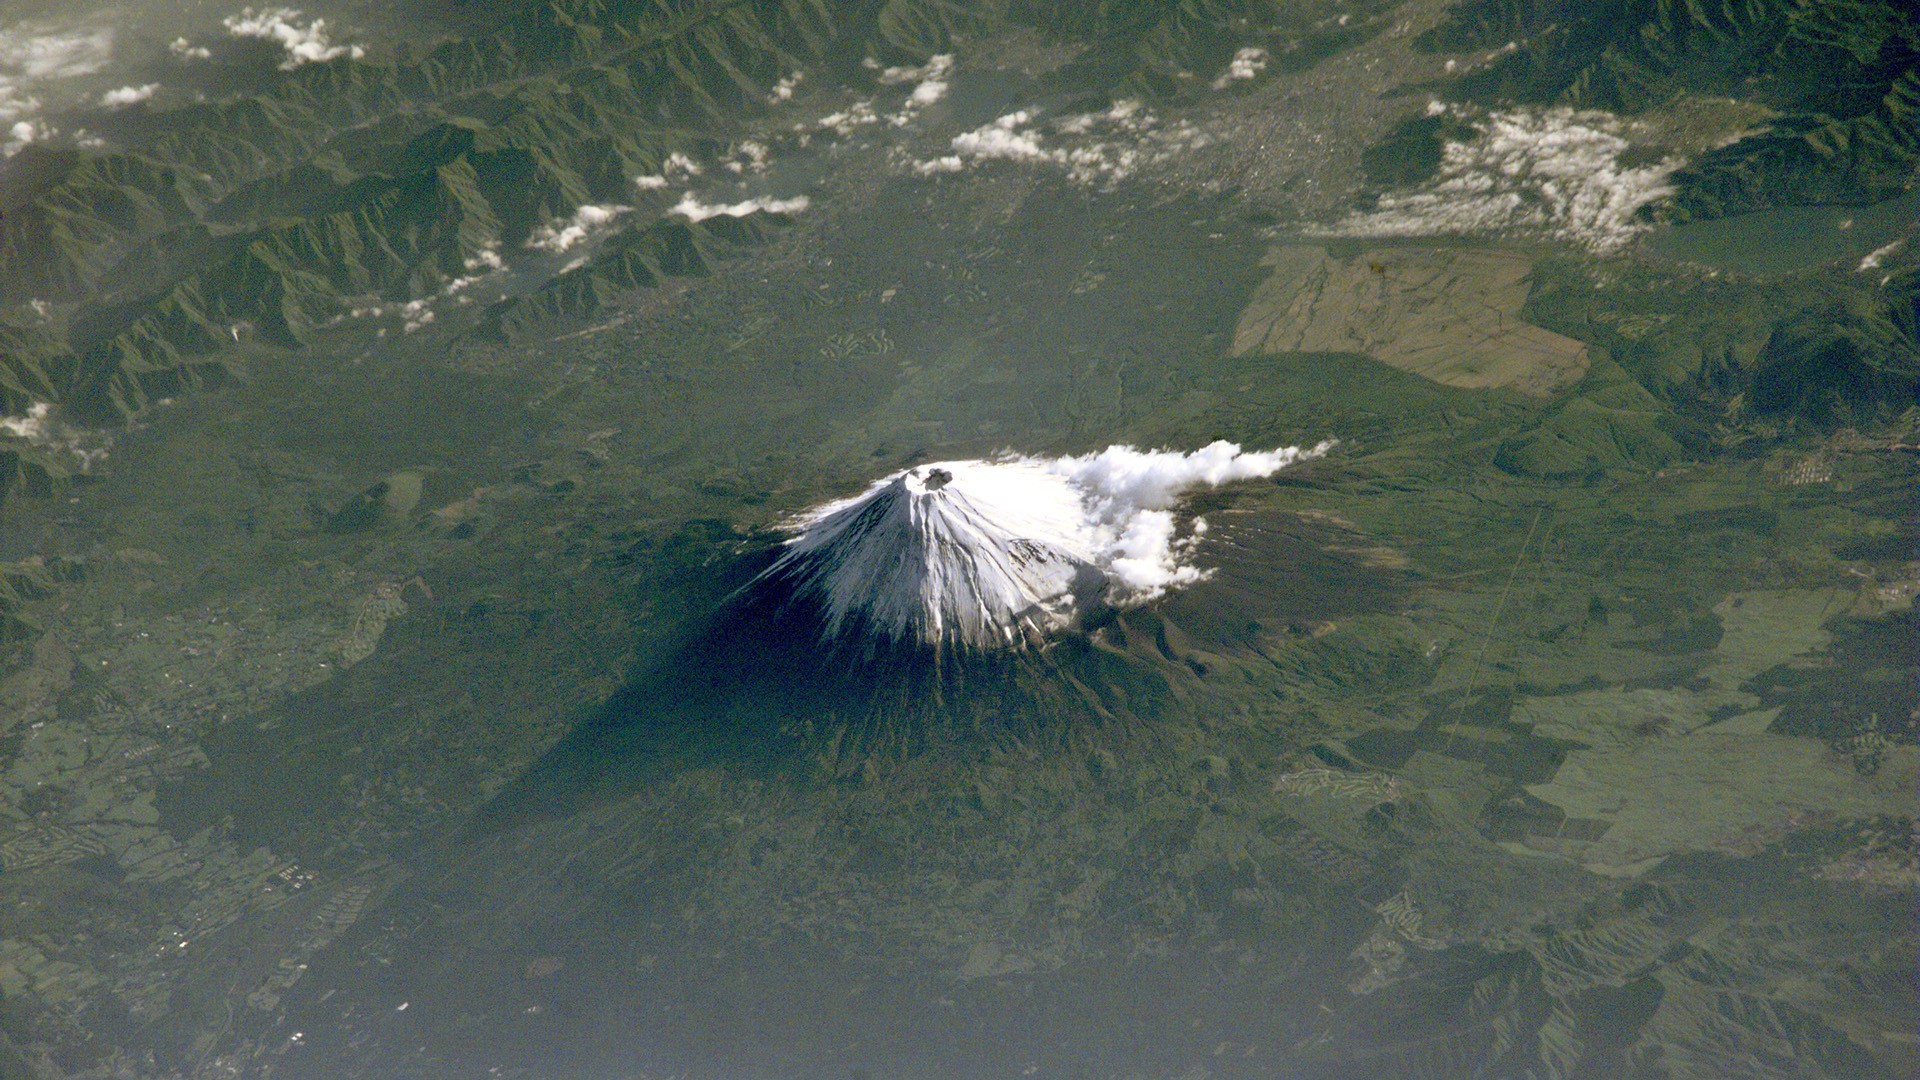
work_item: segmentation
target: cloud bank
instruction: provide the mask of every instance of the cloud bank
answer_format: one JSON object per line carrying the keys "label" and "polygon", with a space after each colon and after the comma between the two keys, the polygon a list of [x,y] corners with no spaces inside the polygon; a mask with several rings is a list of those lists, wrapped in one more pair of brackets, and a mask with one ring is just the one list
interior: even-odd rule
{"label": "cloud bank", "polygon": [[912,169],[922,175],[959,172],[980,162],[1000,161],[1062,169],[1071,181],[1088,185],[1111,184],[1130,176],[1141,167],[1166,161],[1183,152],[1205,145],[1208,138],[1187,121],[1168,124],[1138,100],[1126,99],[1101,112],[1074,114],[1048,120],[1033,110],[1017,110],[950,139],[952,153],[912,163]]}
{"label": "cloud bank", "polygon": [[9,438],[22,440],[32,446],[71,455],[81,472],[88,472],[107,457],[111,439],[104,435],[69,426],[55,417],[53,406],[47,402],[33,402],[22,416],[0,416],[0,439]]}
{"label": "cloud bank", "polygon": [[618,218],[631,210],[629,206],[614,204],[594,205],[590,204],[578,207],[569,220],[562,222],[549,222],[538,227],[526,242],[526,247],[556,253],[563,252],[586,240],[590,236],[604,231]]}
{"label": "cloud bank", "polygon": [[760,196],[730,204],[706,204],[689,192],[668,211],[697,222],[721,215],[739,217],[761,211],[777,213],[796,213],[805,210],[810,204],[810,199],[804,195],[787,198]]}
{"label": "cloud bank", "polygon": [[301,10],[289,8],[264,9],[258,12],[248,6],[239,14],[221,20],[229,33],[235,37],[264,39],[278,43],[288,55],[279,67],[289,71],[306,63],[329,61],[344,56],[357,59],[365,54],[360,45],[336,45],[332,42],[324,19],[315,19],[303,24]]}
{"label": "cloud bank", "polygon": [[137,86],[129,85],[105,92],[101,96],[100,101],[102,105],[111,108],[119,108],[129,106],[149,99],[159,90],[159,83],[151,83]]}
{"label": "cloud bank", "polygon": [[95,74],[107,67],[112,58],[116,32],[109,27],[26,21],[0,29],[0,134],[0,157],[9,157],[30,143],[47,141],[56,132],[38,117],[43,108],[42,94],[60,95],[55,85],[62,80]]}
{"label": "cloud bank", "polygon": [[[1336,235],[1365,236],[1469,235],[1519,233],[1571,242],[1600,254],[1617,252],[1650,226],[1635,219],[1638,209],[1673,192],[1667,179],[1680,162],[1675,158],[1644,166],[1624,165],[1622,157],[1629,147],[1618,118],[1608,113],[1555,108],[1493,112],[1475,123],[1482,133],[1472,141],[1447,144],[1437,177],[1411,192],[1383,195],[1374,211],[1352,215],[1329,231]],[[1437,104],[1429,113],[1448,111]]]}

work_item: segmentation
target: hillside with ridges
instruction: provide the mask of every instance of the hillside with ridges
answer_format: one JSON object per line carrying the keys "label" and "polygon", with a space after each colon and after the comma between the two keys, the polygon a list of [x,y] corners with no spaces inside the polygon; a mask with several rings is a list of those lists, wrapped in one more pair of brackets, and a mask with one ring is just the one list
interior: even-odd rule
{"label": "hillside with ridges", "polygon": [[15,415],[24,413],[33,402],[50,400],[56,395],[56,386],[67,373],[59,369],[58,360],[72,356],[62,338],[53,327],[26,325],[0,318],[0,414]]}
{"label": "hillside with ridges", "polygon": [[653,288],[672,277],[695,277],[709,275],[712,264],[730,249],[761,243],[790,220],[778,213],[759,212],[739,217],[721,215],[698,224],[680,219],[659,219],[627,225],[607,239],[586,262],[561,272],[528,295],[504,299],[488,307],[477,331],[484,336],[502,340],[557,319],[590,317],[608,308],[622,295],[640,289]]}
{"label": "hillside with ridges", "polygon": [[43,161],[22,163],[29,169],[38,164],[42,180],[31,189],[20,191],[0,215],[0,294],[20,299],[75,299],[89,295],[97,278],[137,243],[164,230],[193,220],[203,209],[208,187],[180,169],[137,154],[113,153],[87,155],[29,147],[20,157],[37,156]]}
{"label": "hillside with ridges", "polygon": [[[409,46],[299,65],[236,95],[154,109],[116,127],[114,150],[46,150],[35,145],[17,156],[0,193],[0,278],[12,322],[0,342],[0,400],[12,416],[36,401],[54,402],[74,422],[119,423],[153,400],[220,376],[238,345],[299,348],[343,314],[439,298],[475,274],[496,266],[557,275],[487,309],[481,329],[495,335],[524,333],[551,319],[586,317],[667,276],[705,273],[713,259],[777,226],[777,215],[691,224],[642,215],[564,271],[524,249],[538,230],[568,221],[582,206],[636,203],[633,177],[659,174],[670,155],[730,140],[741,122],[766,110],[771,86],[804,68],[821,81],[872,86],[870,63],[919,63],[957,38],[1022,28],[1107,58],[1062,74],[1066,88],[1179,95],[1195,87],[1187,71],[1216,67],[1236,40],[1264,41],[1282,61],[1320,49],[1338,13],[1331,2],[1281,8],[1254,0],[1129,0],[1089,9],[1065,2],[1007,5],[976,0],[529,0],[465,14],[463,28],[418,51]],[[1343,42],[1379,29],[1364,17],[1336,34]]]}
{"label": "hillside with ridges", "polygon": [[1758,131],[1708,153],[1675,175],[1676,194],[1659,211],[1670,220],[1716,217],[1772,206],[1830,202],[1865,203],[1887,198],[1913,182],[1920,167],[1920,22],[1910,7],[1883,0],[1748,0],[1725,4],[1703,0],[1466,0],[1418,43],[1435,51],[1509,50],[1490,64],[1448,80],[1443,89],[1453,97],[1492,105],[1556,104],[1634,114],[1692,97],[1728,97],[1762,106],[1775,117]]}

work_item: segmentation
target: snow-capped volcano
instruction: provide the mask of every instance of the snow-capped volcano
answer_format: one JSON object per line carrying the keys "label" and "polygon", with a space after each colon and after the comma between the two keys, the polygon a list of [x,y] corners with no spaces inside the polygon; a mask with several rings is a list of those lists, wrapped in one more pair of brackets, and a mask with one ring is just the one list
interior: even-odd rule
{"label": "snow-capped volcano", "polygon": [[1199,519],[1181,536],[1172,511],[1182,494],[1194,488],[1268,476],[1292,462],[1321,455],[1333,444],[1250,453],[1221,440],[1188,455],[1118,446],[1078,457],[948,461],[921,465],[883,477],[860,495],[814,507],[787,523],[792,536],[775,562],[756,579],[755,586],[776,584],[819,606],[829,640],[862,626],[884,640],[969,649],[1011,647],[1066,627],[1090,609],[1141,603],[1207,576],[1190,561],[1206,527]]}

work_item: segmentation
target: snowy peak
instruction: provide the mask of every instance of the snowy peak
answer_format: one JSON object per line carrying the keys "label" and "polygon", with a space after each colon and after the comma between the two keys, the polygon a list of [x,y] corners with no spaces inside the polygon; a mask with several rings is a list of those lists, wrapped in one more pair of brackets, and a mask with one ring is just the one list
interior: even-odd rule
{"label": "snowy peak", "polygon": [[1189,454],[1117,448],[1078,457],[951,461],[922,465],[881,478],[859,495],[812,508],[788,523],[794,535],[755,586],[776,585],[819,608],[830,641],[862,627],[882,640],[971,650],[1015,647],[1063,629],[1092,609],[1141,603],[1205,578],[1207,572],[1190,563],[1205,523],[1197,522],[1183,535],[1172,512],[1181,494],[1194,488],[1266,476],[1297,460],[1320,455],[1332,444],[1245,454],[1233,443],[1219,442]]}
{"label": "snowy peak", "polygon": [[1097,594],[1105,578],[1098,569],[1095,539],[1084,527],[1078,491],[1065,479],[1029,462],[953,461],[917,467],[879,481],[860,496],[819,507],[795,521],[798,533],[766,576],[781,578],[822,603],[828,636],[837,638],[855,622],[865,622],[877,635],[895,640],[983,649],[1013,644],[1026,634],[1043,634],[1062,627],[1071,616],[1075,590]]}

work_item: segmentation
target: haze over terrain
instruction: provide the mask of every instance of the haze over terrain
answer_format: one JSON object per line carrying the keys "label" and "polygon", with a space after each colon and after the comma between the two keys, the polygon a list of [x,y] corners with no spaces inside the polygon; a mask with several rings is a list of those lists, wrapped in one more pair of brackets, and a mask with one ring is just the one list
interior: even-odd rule
{"label": "haze over terrain", "polygon": [[[1920,694],[1914,656],[1920,364],[1920,23],[1893,0],[1758,0],[1743,7],[1634,0],[1116,0],[593,0],[265,5],[11,3],[0,20],[0,1078],[416,1077],[1895,1077],[1912,1075]],[[928,508],[934,533],[1031,573],[928,592],[866,528],[861,508]],[[845,597],[889,642],[881,649],[830,632]],[[812,588],[830,623],[797,631],[782,603]],[[931,656],[923,642],[1020,643]]]}

